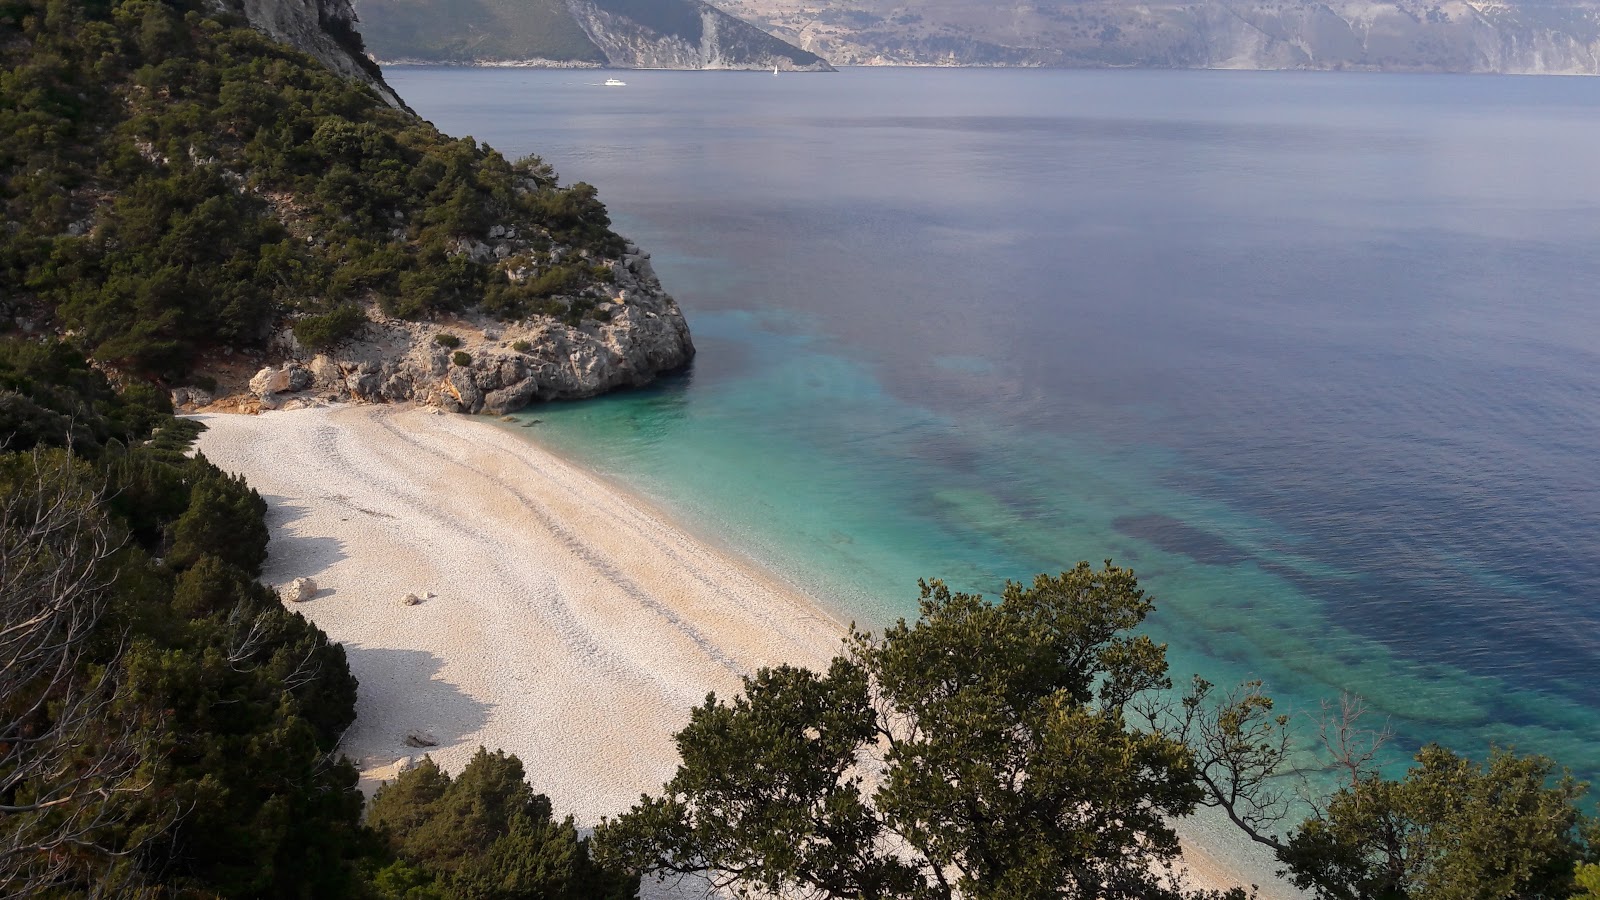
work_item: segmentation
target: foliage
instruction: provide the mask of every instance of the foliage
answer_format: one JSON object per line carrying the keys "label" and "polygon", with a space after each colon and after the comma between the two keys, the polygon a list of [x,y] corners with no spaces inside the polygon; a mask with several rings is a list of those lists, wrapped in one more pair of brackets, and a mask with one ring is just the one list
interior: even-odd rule
{"label": "foliage", "polygon": [[1600,900],[1600,864],[1586,863],[1579,866],[1576,873],[1576,886],[1579,892],[1574,895],[1574,900]]}
{"label": "foliage", "polygon": [[463,367],[471,366],[472,361],[472,356],[468,353],[464,351],[457,351],[452,354],[451,360],[456,366]]}
{"label": "foliage", "polygon": [[1575,835],[1579,820],[1576,804],[1584,790],[1568,776],[1551,782],[1555,766],[1546,758],[1495,751],[1486,764],[1474,763],[1436,745],[1419,751],[1415,766],[1399,782],[1368,775],[1333,796],[1324,811],[1300,825],[1278,852],[1294,884],[1328,900],[1351,898],[1409,898],[1413,900],[1467,900],[1482,897],[1524,898],[1528,900],[1571,897],[1582,848]]}
{"label": "foliage", "polygon": [[324,314],[306,316],[296,320],[293,326],[293,333],[301,344],[312,349],[323,349],[333,346],[355,334],[367,321],[365,314],[355,305],[341,305]]}
{"label": "foliage", "polygon": [[446,348],[453,349],[461,346],[461,339],[457,336],[448,332],[440,332],[435,335],[433,340],[437,344]]}
{"label": "foliage", "polygon": [[[476,261],[460,249],[501,222],[538,243],[559,240],[601,257],[622,249],[591,186],[559,187],[549,167],[534,159],[514,164],[470,139],[452,140],[405,111],[390,109],[375,94],[197,0],[114,0],[85,4],[54,0],[12,0],[0,8],[0,193],[8,228],[0,231],[0,281],[17,290],[7,298],[7,315],[38,315],[67,330],[88,354],[134,375],[159,379],[181,378],[208,348],[260,346],[274,327],[289,318],[303,344],[330,346],[360,327],[359,305],[374,302],[390,315],[421,317],[478,306],[502,270]],[[549,288],[583,298],[602,281],[585,266]],[[538,313],[522,304],[501,302],[492,307],[512,316]]]}
{"label": "foliage", "polygon": [[815,897],[949,898],[1167,897],[1181,894],[1162,871],[1179,852],[1169,818],[1189,814],[1201,797],[1188,748],[1163,734],[1130,726],[1123,711],[1135,698],[1167,686],[1164,648],[1130,632],[1152,608],[1130,570],[1108,564],[1098,571],[1085,563],[1057,577],[1041,576],[1029,587],[1010,583],[998,603],[924,582],[918,622],[902,621],[879,637],[853,630],[847,651],[823,675],[791,667],[764,670],[744,680],[744,693],[728,704],[709,696],[677,738],[683,763],[660,797],[649,798],[598,832],[601,856],[649,873],[704,872],[742,890],[769,897],[797,891]]}
{"label": "foliage", "polygon": [[118,392],[78,354],[57,341],[37,342],[0,338],[0,433],[7,435],[3,450],[22,451],[38,446],[67,446],[82,457],[97,458],[111,445],[124,445],[153,431],[157,425],[170,419],[171,407],[166,395],[140,386]]}
{"label": "foliage", "polygon": [[[33,563],[0,566],[0,615],[26,623],[57,621],[54,633],[30,625],[6,634],[38,634],[37,647],[53,648],[48,672],[8,685],[0,702],[0,730],[8,733],[0,760],[0,893],[71,893],[95,885],[241,896],[340,896],[351,890],[361,835],[354,769],[329,755],[352,720],[356,686],[341,649],[256,581],[267,544],[263,501],[240,480],[183,451],[198,429],[155,410],[142,387],[115,392],[103,377],[58,346],[5,343],[1,354],[13,396],[31,401],[36,419],[21,422],[16,432],[37,437],[33,451],[0,456],[0,485],[8,512],[0,523],[7,554]],[[29,509],[68,511],[79,524],[41,530]],[[73,429],[57,430],[59,410],[70,411]],[[78,535],[51,551],[49,534]],[[31,658],[28,652],[7,646],[6,658]],[[58,572],[47,581],[28,580],[38,571]]]}
{"label": "foliage", "polygon": [[1254,685],[1212,702],[1210,685],[1198,679],[1177,715],[1167,715],[1168,731],[1191,745],[1209,805],[1220,807],[1248,837],[1272,849],[1285,868],[1279,873],[1322,900],[1465,900],[1469,898],[1566,898],[1578,893],[1588,856],[1599,851],[1600,823],[1585,819],[1578,810],[1587,787],[1558,771],[1552,760],[1495,749],[1483,765],[1434,744],[1420,749],[1414,766],[1400,780],[1385,779],[1376,764],[1388,732],[1363,728],[1364,705],[1349,697],[1320,723],[1324,768],[1341,774],[1346,784],[1330,795],[1305,783],[1314,813],[1289,829],[1282,828],[1290,810],[1284,786],[1295,756],[1287,717],[1272,713],[1272,702]]}
{"label": "foliage", "polygon": [[512,349],[519,353],[528,353],[533,349],[533,345],[529,342],[525,340],[517,340],[512,345]]}
{"label": "foliage", "polygon": [[525,780],[522,764],[517,757],[481,749],[453,780],[428,757],[377,792],[370,806],[369,822],[397,858],[372,877],[380,895],[398,898],[468,897],[486,900],[579,900],[623,900],[634,896],[639,880],[604,869],[590,859],[587,840],[579,838],[571,818],[555,821],[548,798],[535,794]]}

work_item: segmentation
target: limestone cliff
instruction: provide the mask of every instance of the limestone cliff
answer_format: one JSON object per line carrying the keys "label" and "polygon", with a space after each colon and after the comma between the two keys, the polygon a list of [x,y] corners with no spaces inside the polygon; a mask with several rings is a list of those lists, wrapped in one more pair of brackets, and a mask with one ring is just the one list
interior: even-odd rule
{"label": "limestone cliff", "polygon": [[718,6],[843,65],[1054,66],[1468,72],[1531,74],[1600,74],[1600,3],[1595,0],[1163,0],[1044,0],[1006,8],[977,0],[930,0],[910,7],[898,0],[717,0]]}
{"label": "limestone cliff", "polygon": [[699,69],[778,69],[788,71],[830,71],[828,63],[814,54],[797,49],[708,4],[695,0],[687,27],[671,28],[640,20],[614,8],[608,9],[604,0],[567,0],[567,5],[592,42],[604,53],[610,66],[628,68]]}
{"label": "limestone cliff", "polygon": [[821,57],[785,42],[701,0],[359,0],[364,32],[374,55],[388,63],[472,65],[585,66],[624,68],[718,69],[828,71],[831,67]]}

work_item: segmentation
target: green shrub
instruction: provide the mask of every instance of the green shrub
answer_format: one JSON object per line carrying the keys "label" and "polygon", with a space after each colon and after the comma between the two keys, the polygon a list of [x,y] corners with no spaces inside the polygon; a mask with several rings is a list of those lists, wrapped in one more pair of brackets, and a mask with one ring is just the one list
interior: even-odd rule
{"label": "green shrub", "polygon": [[518,340],[512,344],[512,349],[520,353],[527,353],[531,351],[533,347],[531,343],[525,340]]}
{"label": "green shrub", "polygon": [[455,365],[462,367],[470,366],[472,362],[472,356],[468,353],[464,351],[456,351],[452,356],[452,360]]}
{"label": "green shrub", "polygon": [[555,819],[549,799],[529,787],[517,756],[480,749],[454,780],[428,757],[377,791],[369,807],[369,822],[396,860],[372,879],[392,897],[422,897],[543,898],[547,900],[621,900],[635,896],[639,877],[595,863],[590,854],[588,840],[579,836],[571,818]]}
{"label": "green shrub", "polygon": [[434,342],[439,345],[451,349],[461,346],[461,341],[459,337],[451,333],[445,332],[441,332],[434,336]]}
{"label": "green shrub", "polygon": [[354,334],[367,320],[363,312],[357,307],[345,305],[325,314],[303,317],[293,324],[294,337],[304,346],[313,349],[321,349],[332,346]]}

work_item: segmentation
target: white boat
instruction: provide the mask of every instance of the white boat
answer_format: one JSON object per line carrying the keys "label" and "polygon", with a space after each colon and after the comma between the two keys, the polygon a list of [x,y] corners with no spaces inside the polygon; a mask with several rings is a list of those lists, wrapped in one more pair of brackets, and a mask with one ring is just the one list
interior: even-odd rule
{"label": "white boat", "polygon": [[614,78],[609,78],[604,82],[604,86],[625,86],[627,82]]}
{"label": "white boat", "polygon": [[777,66],[774,66],[773,73],[775,77],[779,75],[779,70]]}

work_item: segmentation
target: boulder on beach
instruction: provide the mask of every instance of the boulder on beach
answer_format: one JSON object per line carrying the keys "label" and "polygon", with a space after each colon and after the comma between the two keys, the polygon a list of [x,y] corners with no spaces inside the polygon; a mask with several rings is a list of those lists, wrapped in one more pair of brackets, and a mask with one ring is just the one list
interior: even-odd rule
{"label": "boulder on beach", "polygon": [[283,598],[290,602],[298,603],[308,601],[316,595],[318,588],[314,580],[310,578],[297,578],[290,582],[282,591]]}

